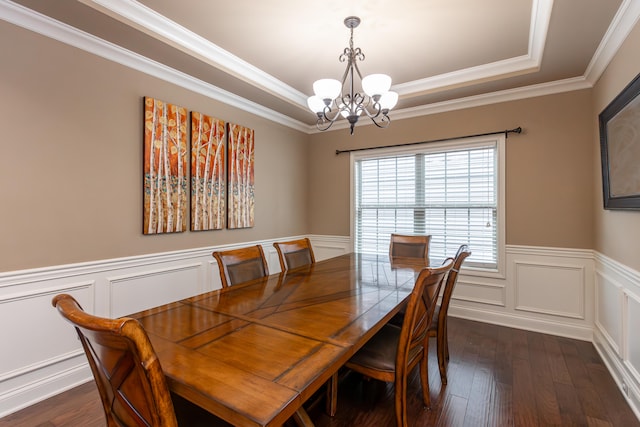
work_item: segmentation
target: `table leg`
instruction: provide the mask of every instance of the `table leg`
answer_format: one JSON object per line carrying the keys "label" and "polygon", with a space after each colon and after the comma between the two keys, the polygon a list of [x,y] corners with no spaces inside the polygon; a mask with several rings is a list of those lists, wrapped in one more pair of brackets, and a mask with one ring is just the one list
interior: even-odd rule
{"label": "table leg", "polygon": [[301,407],[294,413],[293,418],[298,426],[301,427],[313,427],[314,425],[304,408]]}
{"label": "table leg", "polygon": [[332,376],[327,385],[326,407],[325,412],[331,417],[335,416],[337,408],[337,400],[338,378],[338,371],[332,375]]}

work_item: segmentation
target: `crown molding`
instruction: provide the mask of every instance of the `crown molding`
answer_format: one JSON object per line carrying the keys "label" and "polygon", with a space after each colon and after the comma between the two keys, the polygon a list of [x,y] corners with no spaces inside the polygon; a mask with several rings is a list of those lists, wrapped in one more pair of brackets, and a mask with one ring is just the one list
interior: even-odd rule
{"label": "crown molding", "polygon": [[578,77],[564,80],[499,91],[486,94],[478,95],[416,107],[399,110],[393,112],[393,119],[401,119],[445,112],[517,100],[560,93],[577,90],[587,89],[593,87],[582,77]]}
{"label": "crown molding", "polygon": [[613,19],[611,24],[606,32],[586,70],[584,76],[593,86],[596,83],[621,46],[640,18],[640,1],[634,0],[624,0]]}
{"label": "crown molding", "polygon": [[201,60],[273,95],[283,100],[307,109],[306,101],[308,96],[225,50],[201,36],[193,32],[135,0],[78,0],[84,4],[98,10],[118,20],[133,26],[154,38],[164,41],[184,52]]}
{"label": "crown molding", "polygon": [[435,76],[395,85],[391,87],[402,97],[406,98],[451,87],[462,87],[476,82],[494,80],[499,77],[511,76],[529,73],[539,70],[544,50],[553,4],[553,0],[533,0],[532,7],[528,47],[528,54],[520,56],[451,72]]}
{"label": "crown molding", "polygon": [[[0,4],[0,19],[29,30],[187,89],[293,129],[309,134],[319,132],[315,126],[304,123],[140,55],[84,32],[8,0],[2,0]],[[640,0],[624,0],[585,72],[584,76],[547,83],[463,98],[393,111],[393,119],[398,120],[486,105],[589,88],[593,87],[628,35],[640,18]],[[530,36],[529,54],[524,56],[405,84],[414,86],[412,90],[426,90],[456,83],[473,77],[485,79],[496,73],[517,73],[539,65],[546,36],[553,0],[534,0]],[[283,98],[289,98],[295,104],[301,102],[306,110],[306,96],[218,47],[219,62],[227,61],[227,65],[240,73],[243,63],[254,69],[253,79],[260,80]],[[131,17],[143,22],[153,11],[132,0],[79,0],[86,3],[117,5],[126,10]],[[164,17],[156,14],[152,22],[161,28],[165,25],[171,26]],[[347,129],[349,125],[345,120],[334,124],[331,130]],[[179,37],[174,27],[165,36]],[[184,35],[182,42],[189,39],[189,34]],[[370,124],[364,121],[358,126]]]}
{"label": "crown molding", "polygon": [[[473,96],[397,110],[393,110],[392,119],[394,121],[459,110],[493,104],[518,100],[578,90],[589,89],[593,85],[583,77],[574,78],[506,90]],[[335,122],[331,130],[347,129],[349,125],[348,121]],[[321,132],[314,126],[309,126],[307,132],[312,134]],[[374,124],[364,119],[362,122],[358,122],[358,126],[366,126]]]}
{"label": "crown molding", "polygon": [[[169,43],[175,47],[212,65],[252,85],[268,92],[306,111],[307,107],[307,95],[282,82],[164,16],[134,0],[78,0],[83,3],[140,30],[153,37]],[[452,72],[424,79],[394,85],[393,90],[397,91],[401,97],[411,97],[427,92],[454,86],[463,86],[474,82],[490,80],[500,77],[533,72],[539,69],[543,52],[553,4],[553,0],[534,0],[532,4],[531,19],[527,54],[517,57]]]}
{"label": "crown molding", "polygon": [[391,89],[397,92],[403,98],[409,98],[431,92],[435,92],[444,88],[461,87],[481,81],[489,81],[499,77],[511,76],[536,71],[539,69],[540,62],[529,55],[522,56],[455,71],[409,82],[393,85]]}
{"label": "crown molding", "polygon": [[94,36],[10,1],[0,1],[0,19],[34,32],[101,57],[200,94],[296,130],[307,132],[308,125],[292,118],[234,94],[155,61]]}

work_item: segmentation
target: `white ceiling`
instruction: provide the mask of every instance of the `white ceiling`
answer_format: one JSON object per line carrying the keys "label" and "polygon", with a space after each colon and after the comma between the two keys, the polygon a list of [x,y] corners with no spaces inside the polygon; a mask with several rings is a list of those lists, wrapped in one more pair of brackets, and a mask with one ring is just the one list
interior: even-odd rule
{"label": "white ceiling", "polygon": [[423,114],[463,105],[591,87],[640,14],[637,0],[326,0],[322,2],[305,0],[244,0],[222,1],[190,0],[19,0],[2,2],[21,5],[186,74],[208,85],[223,89],[287,120],[299,128],[311,130],[316,118],[306,107],[306,98],[312,94],[312,82],[320,78],[341,78],[345,65],[337,58],[348,45],[349,31],[343,24],[344,17],[355,15],[363,21],[354,31],[354,45],[361,48],[367,58],[358,65],[363,74],[384,73],[393,77],[393,90],[400,93],[400,102],[391,114],[392,119]]}

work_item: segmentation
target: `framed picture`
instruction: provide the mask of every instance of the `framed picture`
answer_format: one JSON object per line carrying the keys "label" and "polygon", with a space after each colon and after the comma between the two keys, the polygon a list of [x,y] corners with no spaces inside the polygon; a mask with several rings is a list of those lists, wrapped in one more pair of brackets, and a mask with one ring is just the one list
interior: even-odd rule
{"label": "framed picture", "polygon": [[599,114],[600,137],[603,185],[604,209],[633,209],[640,210],[640,96],[640,74]]}

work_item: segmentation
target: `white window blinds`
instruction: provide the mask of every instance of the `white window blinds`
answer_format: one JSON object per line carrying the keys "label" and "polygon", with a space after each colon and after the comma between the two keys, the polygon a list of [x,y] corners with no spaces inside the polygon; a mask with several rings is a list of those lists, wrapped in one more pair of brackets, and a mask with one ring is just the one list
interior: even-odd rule
{"label": "white window blinds", "polygon": [[356,252],[388,254],[390,233],[431,234],[430,258],[435,262],[454,255],[461,244],[468,244],[473,254],[465,263],[469,266],[496,269],[498,264],[498,186],[497,143],[493,141],[463,147],[416,150],[410,153],[361,155],[354,161],[354,236]]}

